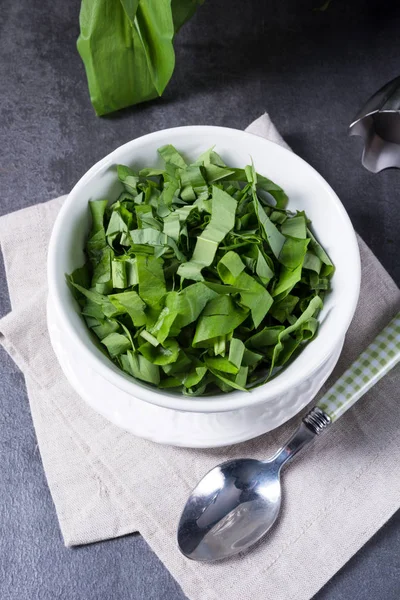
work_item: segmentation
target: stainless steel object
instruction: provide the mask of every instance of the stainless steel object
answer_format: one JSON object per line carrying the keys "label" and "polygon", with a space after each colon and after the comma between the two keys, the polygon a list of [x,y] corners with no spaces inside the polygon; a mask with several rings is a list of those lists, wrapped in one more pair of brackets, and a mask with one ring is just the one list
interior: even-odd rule
{"label": "stainless steel object", "polygon": [[298,429],[285,445],[271,458],[265,461],[250,459],[236,459],[225,462],[211,470],[194,489],[185,506],[178,527],[178,544],[181,551],[186,557],[201,561],[212,561],[226,558],[244,550],[255,543],[272,527],[278,516],[281,502],[280,474],[282,467],[292,459],[300,449],[307,445],[345,412],[391,369],[400,361],[400,312],[303,419]]}
{"label": "stainless steel object", "polygon": [[267,461],[260,461],[252,459],[241,459],[228,461],[211,470],[201,481],[188,500],[180,521],[178,533],[178,541],[181,551],[189,558],[202,561],[207,561],[226,558],[243,550],[260,539],[273,525],[279,514],[281,501],[280,473],[283,466],[295,456],[300,449],[314,439],[318,431],[322,431],[331,421],[322,411],[318,417],[321,421],[320,429],[314,428],[312,412],[320,410],[316,408],[308,415],[310,426],[303,422],[286,445]]}
{"label": "stainless steel object", "polygon": [[384,86],[370,98],[351,124],[349,130],[349,134],[361,136],[365,141],[362,159],[362,164],[369,170],[375,173],[387,168],[394,167],[400,168],[400,77],[397,77]]}

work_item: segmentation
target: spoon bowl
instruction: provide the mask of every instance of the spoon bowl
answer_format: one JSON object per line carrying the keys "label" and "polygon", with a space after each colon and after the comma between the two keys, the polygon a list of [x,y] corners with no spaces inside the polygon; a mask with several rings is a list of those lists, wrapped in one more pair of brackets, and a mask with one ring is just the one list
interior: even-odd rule
{"label": "spoon bowl", "polygon": [[178,528],[178,544],[184,555],[195,560],[207,561],[224,558],[242,551],[262,537],[271,528],[279,513],[281,498],[281,489],[278,465],[273,461],[260,461],[252,459],[229,460],[214,468],[204,477],[193,491],[184,508]]}

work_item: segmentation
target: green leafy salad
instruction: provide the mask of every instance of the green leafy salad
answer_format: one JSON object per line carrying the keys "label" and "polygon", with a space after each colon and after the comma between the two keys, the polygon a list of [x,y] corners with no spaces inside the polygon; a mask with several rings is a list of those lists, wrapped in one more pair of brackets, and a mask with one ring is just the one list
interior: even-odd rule
{"label": "green leafy salad", "polygon": [[107,200],[89,201],[92,223],[86,246],[87,263],[68,276],[68,281],[80,305],[86,323],[112,361],[131,376],[162,389],[168,388],[192,396],[222,391],[247,390],[266,381],[277,372],[306,344],[315,337],[318,327],[318,314],[323,305],[323,296],[329,289],[334,266],[310,230],[310,222],[304,212],[293,213],[286,209],[288,199],[284,191],[249,165],[242,169],[228,167],[212,148],[191,164],[170,144],[157,150],[165,162],[164,168],[146,168],[137,172],[121,164],[116,169],[124,190],[111,206]]}

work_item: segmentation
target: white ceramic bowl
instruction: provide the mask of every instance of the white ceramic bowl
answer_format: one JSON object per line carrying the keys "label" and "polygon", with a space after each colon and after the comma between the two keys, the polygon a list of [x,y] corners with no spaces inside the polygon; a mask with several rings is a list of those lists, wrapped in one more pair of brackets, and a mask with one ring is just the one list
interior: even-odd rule
{"label": "white ceramic bowl", "polygon": [[[360,282],[360,260],[356,236],[346,211],[337,196],[323,178],[309,165],[293,153],[260,137],[234,129],[206,126],[190,126],[159,131],[134,140],[120,147],[96,164],[83,176],[70,193],[57,218],[50,241],[48,257],[48,275],[49,293],[58,321],[71,340],[75,354],[84,364],[121,390],[140,400],[173,410],[201,413],[214,413],[237,410],[267,403],[271,412],[275,403],[279,406],[281,397],[288,397],[314,376],[329,360],[343,341],[357,305]],[[314,232],[330,256],[336,268],[331,292],[327,297],[320,318],[319,334],[284,371],[272,380],[248,393],[237,391],[227,394],[194,398],[155,389],[130,377],[122,372],[95,347],[77,306],[65,282],[65,275],[84,263],[83,247],[89,226],[88,201],[104,198],[114,201],[122,189],[116,175],[115,165],[121,163],[137,168],[161,164],[157,154],[157,148],[168,143],[173,144],[191,160],[213,145],[228,165],[243,167],[252,159],[258,172],[268,177],[284,188],[289,197],[289,209],[305,210],[311,220]]]}

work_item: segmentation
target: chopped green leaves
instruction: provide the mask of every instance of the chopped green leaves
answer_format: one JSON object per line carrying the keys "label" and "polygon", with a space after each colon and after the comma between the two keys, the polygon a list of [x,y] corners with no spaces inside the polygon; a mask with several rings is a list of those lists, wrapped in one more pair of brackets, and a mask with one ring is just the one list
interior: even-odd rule
{"label": "chopped green leaves", "polygon": [[196,396],[215,391],[247,390],[263,382],[284,366],[298,350],[315,337],[323,296],[329,288],[334,267],[328,256],[310,230],[310,222],[304,212],[292,213],[286,210],[287,197],[281,188],[256,172],[253,165],[240,169],[227,167],[213,149],[208,150],[192,165],[174,146],[168,145],[158,150],[165,163],[165,168],[135,170],[119,164],[116,170],[121,186],[121,194],[110,206],[106,200],[89,202],[92,224],[86,245],[87,263],[67,277],[67,282],[80,305],[86,322],[114,363],[131,376],[163,389],[179,390],[187,396]]}
{"label": "chopped green leaves", "polygon": [[115,357],[122,354],[132,347],[129,339],[126,336],[116,332],[112,332],[101,340],[101,343],[105,345],[111,357]]}
{"label": "chopped green leaves", "polygon": [[208,347],[211,341],[217,338],[232,333],[247,317],[249,313],[248,309],[243,309],[239,307],[229,295],[219,295],[208,303],[202,313],[198,321],[193,340],[193,347]]}
{"label": "chopped green leaves", "polygon": [[203,232],[197,239],[196,245],[191,260],[181,264],[178,270],[178,274],[184,279],[203,280],[201,270],[205,267],[211,265],[214,259],[219,245],[225,237],[234,227],[237,202],[233,197],[217,187],[212,186],[212,211],[210,220]]}
{"label": "chopped green leaves", "polygon": [[255,197],[254,202],[255,210],[260,226],[262,235],[269,245],[274,256],[279,259],[279,256],[284,245],[287,239],[279,230],[278,228],[271,220],[268,216],[257,197]]}

